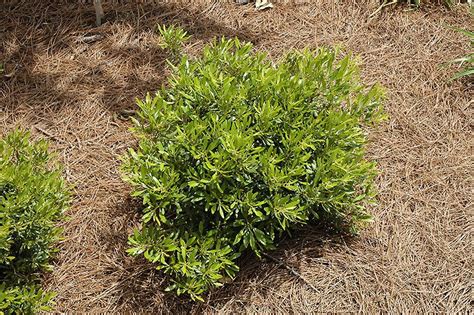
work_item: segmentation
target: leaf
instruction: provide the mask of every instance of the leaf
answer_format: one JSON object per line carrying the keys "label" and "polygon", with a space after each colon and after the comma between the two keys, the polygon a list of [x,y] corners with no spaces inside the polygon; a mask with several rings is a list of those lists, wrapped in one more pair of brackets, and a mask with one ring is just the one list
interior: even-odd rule
{"label": "leaf", "polygon": [[451,80],[455,80],[461,78],[461,77],[470,76],[474,74],[474,68],[469,68],[471,69],[467,69],[458,73],[451,78]]}
{"label": "leaf", "polygon": [[195,181],[190,181],[189,183],[188,181],[188,186],[191,187],[195,187],[199,186],[199,182]]}

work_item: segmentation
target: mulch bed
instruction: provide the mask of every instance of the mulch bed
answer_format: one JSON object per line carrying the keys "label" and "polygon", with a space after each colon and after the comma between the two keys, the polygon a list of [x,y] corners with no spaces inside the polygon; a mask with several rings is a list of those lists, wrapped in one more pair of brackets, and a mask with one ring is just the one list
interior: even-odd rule
{"label": "mulch bed", "polygon": [[[0,135],[18,127],[30,130],[35,138],[47,138],[65,166],[65,177],[74,185],[75,197],[67,222],[63,223],[65,237],[52,273],[45,275],[45,288],[58,292],[56,311],[61,312],[226,312],[302,313],[307,312],[469,312],[472,299],[472,235],[468,232],[472,221],[473,135],[473,81],[468,79],[448,82],[457,69],[441,65],[468,52],[468,40],[448,26],[469,28],[473,22],[464,5],[448,12],[444,7],[426,5],[419,11],[407,10],[406,6],[391,7],[370,18],[379,1],[345,1],[321,0],[279,3],[272,10],[257,12],[250,6],[238,6],[228,1],[158,1],[147,3],[105,3],[105,23],[96,28],[93,5],[69,1],[5,1],[0,4],[0,61],[6,65],[0,83]],[[157,46],[156,23],[172,23],[183,27],[194,37],[186,49],[193,54],[214,37],[235,36],[250,42],[276,59],[290,49],[336,44],[360,56],[363,80],[368,84],[380,81],[387,91],[386,110],[391,119],[369,133],[371,140],[368,158],[377,161],[380,171],[378,180],[379,204],[371,209],[377,220],[354,239],[311,227],[284,241],[279,250],[271,254],[297,270],[316,290],[308,286],[273,261],[246,257],[241,264],[241,273],[235,281],[211,293],[205,303],[196,304],[163,292],[165,278],[148,263],[127,257],[127,236],[138,222],[139,203],[129,198],[130,188],[120,180],[120,155],[136,143],[128,117],[135,108],[134,99],[158,88],[167,76],[164,52]]]}

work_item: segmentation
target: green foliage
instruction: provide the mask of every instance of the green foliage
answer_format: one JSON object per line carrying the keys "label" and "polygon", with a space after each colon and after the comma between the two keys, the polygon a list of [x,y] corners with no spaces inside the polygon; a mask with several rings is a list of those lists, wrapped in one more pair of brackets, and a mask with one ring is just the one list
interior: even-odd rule
{"label": "green foliage", "polygon": [[170,55],[170,61],[174,62],[178,61],[181,57],[184,43],[188,41],[190,37],[187,32],[180,28],[175,27],[172,25],[167,27],[166,25],[158,25],[157,30],[161,36],[160,47],[169,51]]}
{"label": "green foliage", "polygon": [[0,143],[0,279],[3,284],[0,288],[0,310],[17,310],[21,313],[36,309],[41,310],[45,303],[52,295],[37,289],[38,275],[40,271],[50,269],[49,260],[56,250],[52,245],[59,240],[60,230],[56,227],[56,223],[61,217],[69,202],[69,195],[60,174],[60,169],[53,165],[50,161],[46,142],[29,143],[29,134],[16,131],[7,135]]}
{"label": "green foliage", "polygon": [[[474,75],[474,52],[470,53],[463,57],[454,60],[450,63],[456,63],[460,66],[466,65],[465,69],[459,72],[454,76],[453,76],[452,80],[458,79],[464,77],[468,77]],[[458,32],[459,31],[466,35],[470,40],[471,48],[474,48],[474,32],[466,30],[459,29]]]}
{"label": "green foliage", "polygon": [[276,66],[262,53],[253,53],[251,44],[242,44],[236,39],[222,40],[205,47],[202,57],[194,60],[185,55],[177,65],[167,87],[137,103],[140,108],[134,129],[140,138],[139,149],[130,151],[123,164],[124,179],[134,186],[133,196],[142,198],[144,206],[142,228],[129,237],[131,255],[142,255],[170,276],[172,283],[168,289],[200,300],[204,292],[233,278],[238,270],[235,259],[245,250],[250,249],[257,254],[274,248],[280,236],[296,227],[322,218],[356,225],[372,220],[364,206],[374,201],[373,180],[376,173],[374,163],[364,160],[364,147],[367,141],[364,127],[382,117],[380,102],[382,94],[378,85],[368,88],[359,83],[357,66],[349,56],[339,59],[338,50],[325,49],[290,53]]}
{"label": "green foliage", "polygon": [[51,301],[54,297],[54,293],[48,292],[48,293],[33,285],[11,286],[7,286],[6,283],[0,283],[0,315],[4,311],[8,314],[33,314],[39,311],[51,311]]}

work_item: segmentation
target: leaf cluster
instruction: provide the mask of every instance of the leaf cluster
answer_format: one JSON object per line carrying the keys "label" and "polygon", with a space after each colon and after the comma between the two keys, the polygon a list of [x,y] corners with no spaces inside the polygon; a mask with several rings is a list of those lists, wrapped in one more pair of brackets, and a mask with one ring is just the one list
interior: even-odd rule
{"label": "leaf cluster", "polygon": [[168,51],[170,55],[170,60],[173,62],[179,60],[182,54],[183,45],[188,41],[190,37],[187,32],[180,28],[176,27],[172,25],[168,26],[164,25],[157,25],[157,32],[161,35],[161,40],[159,44],[160,47]]}
{"label": "leaf cluster", "polygon": [[172,284],[168,289],[200,299],[204,292],[233,278],[238,270],[236,259],[245,250],[251,250],[257,255],[274,248],[280,236],[296,227],[324,217],[337,222],[352,222],[354,226],[371,218],[364,207],[374,200],[373,179],[376,173],[374,164],[364,159],[364,147],[367,141],[365,127],[383,117],[380,104],[383,95],[379,86],[366,87],[359,82],[357,65],[350,56],[341,58],[338,50],[322,48],[316,51],[291,52],[279,64],[273,64],[264,53],[253,53],[251,44],[222,39],[205,47],[202,56],[196,59],[184,56],[174,68],[168,86],[138,102],[140,109],[135,124],[135,132],[141,139],[137,150],[130,149],[123,165],[124,179],[134,186],[133,196],[142,198],[144,206],[142,225],[130,238],[130,255],[142,255],[170,276]]}
{"label": "leaf cluster", "polygon": [[5,283],[0,283],[0,314],[34,314],[40,311],[51,311],[51,301],[55,295],[53,292],[46,292],[39,288],[35,285],[9,286]]}
{"label": "leaf cluster", "polygon": [[52,295],[43,292],[36,287],[39,272],[50,268],[49,261],[56,251],[52,245],[59,240],[61,230],[55,226],[69,203],[69,194],[64,182],[61,178],[60,169],[51,163],[46,142],[42,141],[30,143],[28,134],[16,131],[7,135],[0,142],[0,283],[0,310],[30,313],[28,310],[41,309]]}

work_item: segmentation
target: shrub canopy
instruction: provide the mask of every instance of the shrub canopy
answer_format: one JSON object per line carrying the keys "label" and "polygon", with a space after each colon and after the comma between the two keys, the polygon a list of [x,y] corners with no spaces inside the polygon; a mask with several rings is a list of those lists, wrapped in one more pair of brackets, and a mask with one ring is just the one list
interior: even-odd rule
{"label": "shrub canopy", "polygon": [[202,57],[195,59],[185,56],[174,68],[168,86],[138,102],[140,109],[135,123],[140,142],[137,150],[131,149],[123,165],[124,178],[134,186],[133,195],[143,199],[143,226],[130,237],[131,255],[142,255],[170,275],[172,283],[168,289],[200,299],[203,292],[235,276],[237,270],[236,259],[243,250],[252,249],[257,255],[273,248],[281,234],[295,227],[323,217],[333,220],[356,223],[370,219],[363,206],[373,201],[374,164],[364,160],[365,131],[363,127],[381,117],[381,89],[377,86],[367,88],[359,82],[356,65],[349,56],[339,59],[338,50],[326,49],[290,53],[275,66],[264,53],[253,53],[251,44],[240,43],[237,39],[227,40],[221,39],[204,48]]}
{"label": "shrub canopy", "polygon": [[57,222],[61,217],[69,202],[69,194],[65,184],[61,177],[59,168],[51,163],[46,142],[29,143],[29,134],[21,132],[12,132],[0,141],[0,295],[0,310],[9,313],[29,313],[39,310],[47,309],[47,303],[52,297],[52,293],[46,293],[37,287],[38,277],[38,272],[49,269],[49,260],[56,250],[52,245],[59,240],[60,231],[56,226]]}

